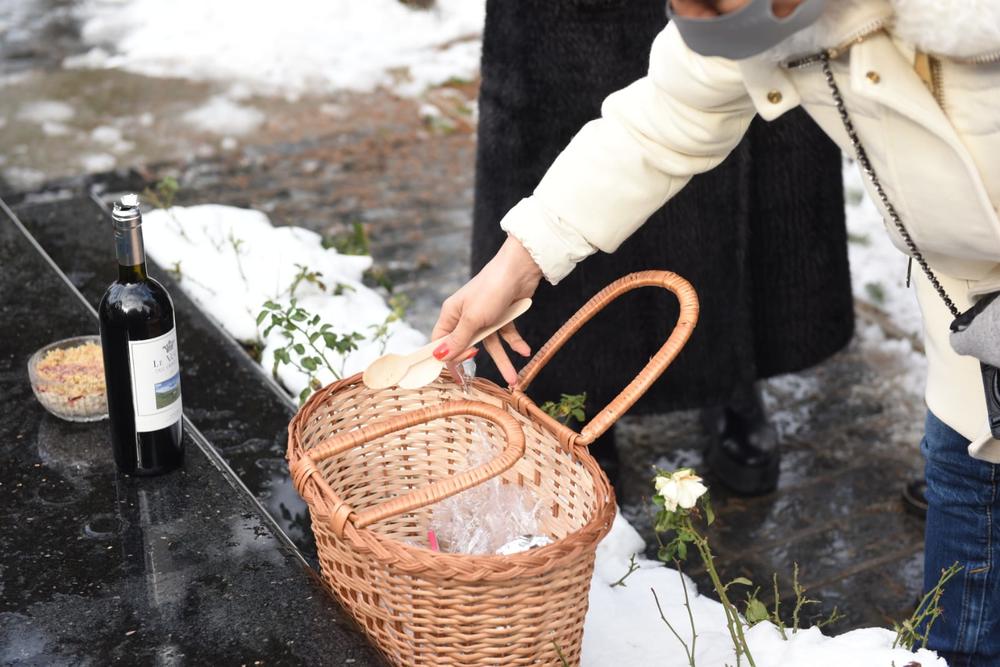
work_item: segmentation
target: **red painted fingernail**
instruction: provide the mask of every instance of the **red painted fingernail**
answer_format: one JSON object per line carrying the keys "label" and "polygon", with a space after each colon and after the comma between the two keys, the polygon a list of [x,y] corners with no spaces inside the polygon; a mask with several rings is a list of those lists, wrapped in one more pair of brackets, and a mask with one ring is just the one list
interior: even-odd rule
{"label": "red painted fingernail", "polygon": [[436,359],[440,360],[449,354],[449,350],[446,343],[442,343],[434,350],[432,354]]}
{"label": "red painted fingernail", "polygon": [[478,353],[479,349],[477,348],[473,348],[471,352],[466,356],[466,360],[470,360],[474,358],[475,358]]}

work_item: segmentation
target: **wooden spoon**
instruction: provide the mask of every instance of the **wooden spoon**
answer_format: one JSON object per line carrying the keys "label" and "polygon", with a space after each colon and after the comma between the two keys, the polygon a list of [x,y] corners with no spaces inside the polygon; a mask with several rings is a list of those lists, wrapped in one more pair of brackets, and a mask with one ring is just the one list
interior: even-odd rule
{"label": "wooden spoon", "polygon": [[[444,363],[433,357],[433,352],[445,338],[440,338],[406,355],[387,354],[377,359],[364,371],[363,378],[364,384],[371,389],[382,389],[397,385],[407,389],[414,389],[425,385],[436,379],[444,367]],[[470,343],[470,347],[480,342],[527,311],[532,302],[528,297],[512,303],[503,313],[496,323],[477,332]]]}

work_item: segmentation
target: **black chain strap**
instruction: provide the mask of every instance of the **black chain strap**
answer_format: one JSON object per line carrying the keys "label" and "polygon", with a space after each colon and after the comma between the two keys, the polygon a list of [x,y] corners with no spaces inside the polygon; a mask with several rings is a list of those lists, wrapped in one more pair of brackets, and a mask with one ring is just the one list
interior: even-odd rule
{"label": "black chain strap", "polygon": [[848,113],[842,95],[833,75],[829,62],[830,58],[828,53],[823,53],[820,59],[826,79],[845,129],[850,139],[860,166],[874,187],[879,198],[908,249],[954,317],[958,317],[961,313],[942,286],[910,235],[884,189],[860,140]]}

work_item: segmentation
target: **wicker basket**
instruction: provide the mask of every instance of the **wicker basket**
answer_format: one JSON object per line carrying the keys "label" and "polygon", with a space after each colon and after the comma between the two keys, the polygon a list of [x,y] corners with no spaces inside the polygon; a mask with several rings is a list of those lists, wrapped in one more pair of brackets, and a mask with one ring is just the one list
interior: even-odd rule
{"label": "wicker basket", "polygon": [[[613,490],[585,447],[614,423],[669,365],[686,341],[697,320],[698,304],[693,288],[683,279],[669,272],[649,271],[626,276],[600,292],[563,326],[521,371],[519,386],[524,389],[546,363],[585,322],[619,295],[641,286],[659,286],[676,293],[681,305],[679,322],[666,343],[619,396],[578,434],[542,412],[521,390],[510,391],[478,378],[465,391],[445,376],[418,390],[368,390],[359,375],[334,383],[313,395],[290,423],[288,461],[295,486],[309,505],[324,581],[391,663],[398,665],[543,665],[578,664],[596,546],[610,528],[615,512]],[[529,487],[545,504],[541,525],[553,544],[511,556],[448,554],[424,548],[433,503],[499,475],[507,483]],[[466,471],[466,453],[479,433],[504,446],[499,456],[483,466]]]}

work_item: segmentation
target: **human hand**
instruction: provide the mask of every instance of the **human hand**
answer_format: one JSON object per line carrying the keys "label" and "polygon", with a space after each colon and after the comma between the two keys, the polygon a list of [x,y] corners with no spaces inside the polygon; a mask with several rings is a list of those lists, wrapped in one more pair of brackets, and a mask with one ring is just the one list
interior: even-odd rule
{"label": "human hand", "polygon": [[[432,334],[432,340],[447,336],[443,342],[433,353],[441,361],[451,361],[463,356],[476,332],[496,322],[507,307],[516,300],[532,296],[542,276],[541,270],[516,238],[510,236],[498,252],[480,272],[445,301]],[[530,355],[531,349],[518,332],[514,324],[510,323],[483,341],[486,348],[508,385],[516,384],[517,373],[502,345],[501,338],[516,352],[524,356]]]}

